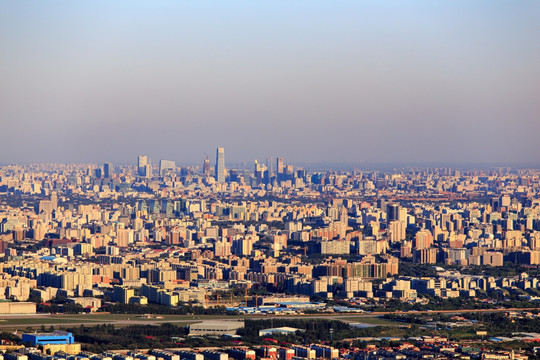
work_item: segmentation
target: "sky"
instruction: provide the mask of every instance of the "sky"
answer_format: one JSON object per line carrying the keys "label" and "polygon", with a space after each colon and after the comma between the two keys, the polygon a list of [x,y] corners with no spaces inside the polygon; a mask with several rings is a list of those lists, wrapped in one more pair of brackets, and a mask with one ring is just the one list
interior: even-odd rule
{"label": "sky", "polygon": [[417,163],[540,164],[540,2],[499,0],[414,1],[222,0],[184,1],[178,0],[0,1],[0,164],[46,162],[94,162],[135,163],[137,155],[149,155],[156,164],[159,159],[175,160],[178,164],[202,163],[206,153],[214,163],[216,147],[225,147],[226,161],[263,161],[269,157],[283,156],[287,163]]}

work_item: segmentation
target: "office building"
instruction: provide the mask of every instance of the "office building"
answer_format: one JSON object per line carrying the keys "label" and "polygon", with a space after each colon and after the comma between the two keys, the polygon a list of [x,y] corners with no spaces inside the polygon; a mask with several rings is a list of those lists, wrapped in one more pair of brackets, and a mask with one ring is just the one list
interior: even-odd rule
{"label": "office building", "polygon": [[224,152],[224,148],[217,148],[216,155],[215,176],[216,181],[219,183],[224,183],[225,181],[225,163]]}
{"label": "office building", "polygon": [[210,176],[211,170],[210,162],[208,158],[209,157],[206,157],[203,162],[203,175],[206,176]]}
{"label": "office building", "polygon": [[160,176],[164,176],[168,175],[173,174],[176,167],[175,162],[170,160],[160,160],[159,167],[159,172]]}
{"label": "office building", "polygon": [[400,206],[397,204],[388,204],[387,207],[387,219],[388,223],[399,220],[399,216]]}
{"label": "office building", "polygon": [[143,176],[147,178],[151,178],[153,174],[152,171],[152,166],[149,164],[147,164],[144,168],[144,172]]}
{"label": "office building", "polygon": [[103,174],[104,178],[112,178],[114,174],[114,168],[112,163],[105,163],[103,166]]}
{"label": "office building", "polygon": [[51,207],[52,205],[52,210],[56,210],[58,206],[58,195],[56,191],[52,191],[50,195]]}
{"label": "office building", "polygon": [[284,172],[284,163],[283,158],[279,157],[276,160],[276,170],[278,174],[283,174]]}
{"label": "office building", "polygon": [[138,155],[138,175],[141,176],[148,176],[145,174],[147,165],[150,165],[150,161],[148,157],[149,156],[144,156],[140,155],[139,157]]}

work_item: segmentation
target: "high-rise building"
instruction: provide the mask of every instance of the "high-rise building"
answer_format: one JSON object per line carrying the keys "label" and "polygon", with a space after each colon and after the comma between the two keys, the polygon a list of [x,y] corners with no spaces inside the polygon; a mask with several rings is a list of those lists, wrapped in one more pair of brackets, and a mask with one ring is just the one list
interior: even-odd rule
{"label": "high-rise building", "polygon": [[385,212],[387,211],[387,204],[385,199],[383,198],[379,198],[377,201],[377,207],[381,210]]}
{"label": "high-rise building", "polygon": [[52,191],[50,195],[50,199],[52,208],[52,210],[56,210],[58,206],[58,196],[56,191]]}
{"label": "high-rise building", "polygon": [[421,230],[416,233],[414,244],[414,248],[417,249],[422,249],[429,248],[432,246],[433,242],[433,236],[429,230]]}
{"label": "high-rise building", "polygon": [[159,167],[159,172],[160,176],[166,176],[166,175],[171,173],[174,172],[174,171],[176,167],[175,162],[170,160],[160,160]]}
{"label": "high-rise building", "polygon": [[257,185],[263,182],[266,170],[267,170],[265,165],[258,163],[257,159],[256,161],[255,159],[254,168],[254,177]]}
{"label": "high-rise building", "polygon": [[283,174],[285,169],[284,164],[283,158],[279,157],[278,156],[276,163],[276,170],[278,174]]}
{"label": "high-rise building", "polygon": [[393,220],[395,221],[390,221],[388,225],[389,234],[389,238],[391,242],[399,242],[405,240],[406,236],[406,223],[403,221]]}
{"label": "high-rise building", "polygon": [[144,166],[143,171],[143,176],[147,178],[151,178],[153,174],[152,172],[152,168],[151,164],[148,164]]}
{"label": "high-rise building", "polygon": [[203,165],[203,175],[208,176],[210,176],[211,170],[210,162],[207,156],[204,160]]}
{"label": "high-rise building", "polygon": [[138,175],[141,176],[145,176],[145,172],[147,164],[148,165],[150,165],[150,162],[148,156],[144,156],[140,155],[139,157],[138,155]]}
{"label": "high-rise building", "polygon": [[225,181],[225,163],[224,152],[224,148],[217,148],[216,155],[215,176],[216,181],[219,183],[224,183]]}
{"label": "high-rise building", "polygon": [[114,168],[112,163],[105,163],[103,167],[103,172],[104,178],[112,178],[114,173]]}
{"label": "high-rise building", "polygon": [[399,220],[399,212],[400,208],[398,204],[388,204],[387,207],[387,221],[389,222]]}
{"label": "high-rise building", "polygon": [[131,289],[126,286],[114,286],[113,289],[113,301],[118,302],[125,304],[129,303],[129,299],[133,297],[134,297],[134,289]]}

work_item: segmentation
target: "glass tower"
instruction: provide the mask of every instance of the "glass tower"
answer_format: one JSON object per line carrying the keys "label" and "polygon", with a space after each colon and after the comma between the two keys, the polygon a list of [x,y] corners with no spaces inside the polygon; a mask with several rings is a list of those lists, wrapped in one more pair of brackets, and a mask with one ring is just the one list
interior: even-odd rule
{"label": "glass tower", "polygon": [[218,183],[224,183],[225,181],[225,165],[224,152],[224,148],[217,148],[216,157],[215,174],[215,178]]}

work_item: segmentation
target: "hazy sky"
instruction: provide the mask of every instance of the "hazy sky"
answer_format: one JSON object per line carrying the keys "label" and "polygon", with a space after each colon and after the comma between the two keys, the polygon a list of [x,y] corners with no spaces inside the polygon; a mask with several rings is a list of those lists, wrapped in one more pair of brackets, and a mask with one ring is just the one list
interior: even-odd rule
{"label": "hazy sky", "polygon": [[148,154],[155,162],[162,158],[174,160],[179,164],[201,162],[206,151],[214,162],[216,146],[225,147],[226,161],[261,161],[270,156],[282,156],[289,162],[403,162],[540,163],[540,1],[432,1],[311,1],[278,0],[258,1],[100,0],[86,1],[0,0],[0,163],[23,162],[97,162],[134,163],[138,154]]}

